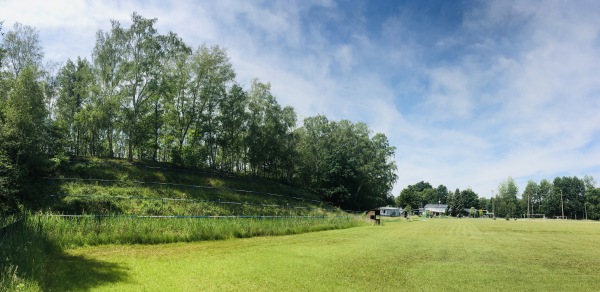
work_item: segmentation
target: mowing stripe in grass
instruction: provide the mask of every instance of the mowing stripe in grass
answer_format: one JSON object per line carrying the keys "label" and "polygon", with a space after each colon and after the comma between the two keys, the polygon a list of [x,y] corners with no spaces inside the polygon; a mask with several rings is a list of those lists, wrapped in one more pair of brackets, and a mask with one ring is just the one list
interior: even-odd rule
{"label": "mowing stripe in grass", "polygon": [[[383,226],[368,226],[290,236],[237,239],[215,242],[123,246],[117,245],[78,248],[68,251],[69,256],[77,258],[81,267],[91,267],[88,271],[79,270],[77,277],[71,277],[67,262],[57,258],[57,265],[62,272],[53,275],[52,286],[56,290],[81,288],[99,290],[143,290],[150,291],[173,290],[236,290],[251,291],[284,290],[288,291],[307,290],[355,291],[375,289],[385,291],[411,290],[424,291],[523,291],[597,291],[600,275],[596,269],[600,256],[600,224],[588,224],[580,222],[552,222],[461,219],[439,219],[415,222],[385,221]],[[107,276],[119,276],[119,280],[95,281],[91,286],[87,280]],[[102,276],[93,268],[95,264],[111,266]]]}

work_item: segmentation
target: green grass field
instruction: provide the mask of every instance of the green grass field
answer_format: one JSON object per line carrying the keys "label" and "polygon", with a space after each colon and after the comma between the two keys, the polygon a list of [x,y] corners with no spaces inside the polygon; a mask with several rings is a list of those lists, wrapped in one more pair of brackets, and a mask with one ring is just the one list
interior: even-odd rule
{"label": "green grass field", "polygon": [[83,247],[67,250],[65,254],[54,262],[55,266],[47,277],[49,285],[48,290],[185,291],[229,290],[244,291],[312,290],[357,291],[364,290],[407,291],[598,291],[600,284],[600,223],[594,222],[461,219],[433,219],[422,221],[385,221],[382,226],[368,226],[287,236],[250,238],[203,242],[154,245],[114,245]]}

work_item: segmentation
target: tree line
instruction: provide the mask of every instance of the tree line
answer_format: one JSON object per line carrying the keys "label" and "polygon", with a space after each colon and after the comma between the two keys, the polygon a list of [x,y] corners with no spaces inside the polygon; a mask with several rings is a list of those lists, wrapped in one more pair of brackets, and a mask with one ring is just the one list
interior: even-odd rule
{"label": "tree line", "polygon": [[52,66],[43,64],[44,56],[37,29],[18,23],[3,35],[0,50],[0,184],[2,211],[18,210],[25,183],[71,157],[88,156],[166,162],[181,166],[272,178],[315,191],[326,200],[343,208],[358,210],[393,203],[392,186],[396,180],[395,149],[384,134],[374,134],[364,122],[331,121],[322,115],[306,118],[299,126],[294,108],[278,104],[269,84],[254,78],[248,89],[235,82],[236,74],[224,48],[203,44],[194,49],[175,33],[160,34],[155,27],[157,19],[149,19],[133,12],[129,27],[113,20],[109,31],[98,30],[90,61],[85,58],[70,59],[52,71]]}
{"label": "tree line", "polygon": [[396,205],[405,208],[420,208],[427,204],[441,204],[448,205],[448,213],[453,216],[466,215],[465,209],[484,210],[492,212],[499,217],[526,217],[530,216],[552,218],[589,219],[600,220],[600,188],[596,187],[596,183],[593,177],[587,175],[582,179],[571,177],[557,177],[552,181],[544,179],[538,183],[532,180],[528,182],[523,192],[519,194],[519,188],[511,177],[499,184],[497,190],[492,190],[492,198],[481,197],[470,188],[461,191],[457,188],[453,193],[444,184],[434,188],[427,182],[422,181],[404,188],[396,198]]}

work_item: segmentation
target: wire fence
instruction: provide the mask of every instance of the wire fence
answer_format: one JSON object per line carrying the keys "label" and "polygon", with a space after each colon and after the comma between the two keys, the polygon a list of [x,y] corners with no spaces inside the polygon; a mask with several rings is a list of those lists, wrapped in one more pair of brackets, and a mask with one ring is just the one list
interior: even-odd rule
{"label": "wire fence", "polygon": [[63,194],[56,194],[48,196],[55,200],[58,199],[67,197],[78,198],[82,198],[94,200],[94,199],[103,201],[115,199],[124,199],[130,201],[137,200],[160,201],[164,207],[165,202],[176,202],[199,203],[226,204],[224,205],[245,205],[259,207],[270,207],[282,209],[293,209],[320,210],[330,212],[342,211],[340,209],[328,208],[323,208],[311,206],[284,205],[272,204],[264,204],[245,202],[224,201],[218,200],[187,199],[179,198],[168,198],[164,197],[158,198],[154,198],[135,196],[103,196],[85,195]]}
{"label": "wire fence", "polygon": [[201,189],[220,190],[231,191],[239,193],[253,194],[264,195],[283,198],[296,200],[306,202],[311,202],[321,204],[332,204],[330,203],[317,200],[286,195],[267,192],[262,192],[239,189],[223,187],[208,186],[202,185],[194,185],[174,183],[160,182],[150,182],[134,180],[130,180],[126,181],[122,180],[111,180],[91,178],[71,178],[49,177],[43,177],[43,179],[54,181],[81,181],[92,182],[111,183],[126,184],[130,183],[144,185],[155,185],[167,187],[173,187],[192,188]]}
{"label": "wire fence", "polygon": [[131,166],[142,167],[150,169],[166,170],[171,171],[179,172],[200,174],[213,176],[224,177],[237,178],[241,178],[233,174],[228,173],[224,172],[206,171],[192,170],[183,168],[173,167],[163,167],[146,165],[133,162],[128,162],[116,163],[103,161],[101,162],[94,162],[83,160],[70,160],[69,163],[92,164],[90,163],[117,166]]}
{"label": "wire fence", "polygon": [[[119,163],[104,161],[93,161],[95,162],[84,160],[73,160],[73,159],[68,161],[69,163],[92,164],[98,164],[114,166],[122,167],[127,166],[143,167],[144,168],[156,170],[165,170],[174,172],[199,174],[206,175],[214,177],[225,177],[253,181],[257,180],[250,177],[242,175],[236,175],[232,173],[224,172],[210,171],[206,171],[194,170],[176,167],[152,166],[134,162],[123,162]],[[293,187],[299,189],[306,191],[310,191],[311,190],[301,188],[297,186]]]}
{"label": "wire fence", "polygon": [[355,212],[348,210],[342,210],[338,208],[332,208],[291,204],[279,204],[214,200],[171,198],[162,197],[160,198],[133,196],[81,195],[73,194],[55,194],[49,196],[53,201],[53,209],[55,213],[67,215],[98,214],[104,216],[122,215],[137,216],[153,216],[157,218],[164,216],[175,218],[296,218],[304,217],[309,218],[336,216],[343,214],[347,215]]}
{"label": "wire fence", "polygon": [[[150,181],[69,177],[42,177],[46,180],[54,181],[95,182],[95,183],[152,185],[168,188],[172,187],[177,188],[198,189],[235,192],[241,194],[249,194],[267,196],[283,200],[285,204],[278,203],[272,204],[267,204],[252,202],[235,201],[216,199],[217,200],[164,197],[123,196],[113,195],[109,196],[99,195],[65,194],[54,194],[49,196],[54,200],[55,207],[60,204],[61,199],[68,198],[81,199],[98,203],[108,203],[108,207],[104,209],[102,213],[111,212],[111,207],[117,209],[109,203],[118,201],[129,200],[130,206],[133,201],[147,201],[160,202],[160,211],[153,211],[157,213],[162,213],[165,206],[179,203],[188,204],[205,204],[210,204],[220,206],[230,206],[228,210],[221,209],[226,215],[221,214],[201,215],[180,214],[124,215],[122,216],[134,216],[141,218],[290,218],[294,217],[319,218],[327,217],[324,213],[336,214],[341,212],[356,213],[352,210],[343,210],[336,208],[329,202],[295,196],[269,192],[248,190],[228,187],[179,183]],[[80,163],[85,164],[97,163],[114,166],[132,166],[145,168],[223,177],[228,177],[249,180],[246,178],[225,173],[192,170],[168,167],[152,166],[134,163],[93,162],[73,160],[69,163]],[[247,207],[264,208],[258,211],[268,213],[268,215],[231,214],[231,212],[245,213]],[[96,214],[101,217],[116,215],[114,214]],[[202,212],[195,208],[191,213]],[[66,215],[59,216],[86,216],[84,215]],[[298,203],[287,203],[292,200]],[[183,209],[189,211],[189,207]],[[181,212],[181,208],[177,210]]]}
{"label": "wire fence", "polygon": [[78,215],[58,214],[48,214],[47,216],[53,217],[72,218],[118,218],[147,219],[318,219],[341,218],[345,218],[349,216],[349,214],[337,216],[322,215],[308,216],[303,216],[299,215],[295,216],[282,216],[260,215],[216,215],[204,216],[182,215],[158,215],[160,216],[152,215],[117,215],[95,214],[82,214]]}

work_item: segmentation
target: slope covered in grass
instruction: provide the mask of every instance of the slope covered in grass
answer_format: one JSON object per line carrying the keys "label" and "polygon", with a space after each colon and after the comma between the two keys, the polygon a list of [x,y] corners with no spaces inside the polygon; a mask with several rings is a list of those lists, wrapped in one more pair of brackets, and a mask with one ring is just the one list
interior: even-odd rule
{"label": "slope covered in grass", "polygon": [[71,275],[96,271],[102,274],[98,279],[92,277],[87,280],[90,287],[109,278],[122,279],[121,275],[109,275],[113,266],[67,254],[66,249],[78,247],[111,244],[128,245],[221,240],[239,238],[296,234],[324,230],[355,227],[366,223],[356,217],[322,202],[316,194],[264,179],[173,168],[165,164],[130,163],[125,161],[92,159],[60,165],[51,176],[39,179],[27,186],[28,197],[24,200],[29,210],[21,214],[0,219],[0,290],[16,291],[29,290],[87,290],[87,287],[71,287],[53,288],[55,270],[65,268],[55,264],[65,261],[78,270]]}
{"label": "slope covered in grass", "polygon": [[337,211],[320,200],[317,194],[267,179],[177,168],[167,164],[149,163],[132,163],[121,160],[91,159],[66,163],[57,168],[53,175],[39,179],[29,187],[27,193],[32,194],[28,200],[34,209],[42,209],[64,214],[143,215],[212,216],[245,215],[282,216],[300,216],[322,215]]}

